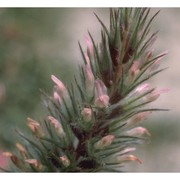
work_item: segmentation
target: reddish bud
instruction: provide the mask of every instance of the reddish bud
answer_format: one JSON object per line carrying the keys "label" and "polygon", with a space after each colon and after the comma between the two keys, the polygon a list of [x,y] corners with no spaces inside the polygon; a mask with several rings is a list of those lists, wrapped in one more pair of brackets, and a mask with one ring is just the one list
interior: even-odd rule
{"label": "reddish bud", "polygon": [[102,139],[95,143],[94,147],[96,148],[94,149],[102,149],[110,145],[111,145],[111,144],[115,137],[114,135],[108,135],[102,138]]}
{"label": "reddish bud", "polygon": [[44,135],[44,134],[40,125],[38,122],[28,117],[27,119],[28,123],[27,124],[28,126],[31,130],[34,135],[38,138],[45,136]]}

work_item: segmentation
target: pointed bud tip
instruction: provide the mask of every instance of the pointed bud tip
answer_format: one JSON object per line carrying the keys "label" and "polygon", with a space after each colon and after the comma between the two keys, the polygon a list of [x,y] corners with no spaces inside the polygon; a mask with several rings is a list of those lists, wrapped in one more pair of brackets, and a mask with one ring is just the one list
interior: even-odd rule
{"label": "pointed bud tip", "polygon": [[140,164],[142,164],[142,161],[140,159],[133,155],[129,155],[129,160],[132,161],[136,161]]}

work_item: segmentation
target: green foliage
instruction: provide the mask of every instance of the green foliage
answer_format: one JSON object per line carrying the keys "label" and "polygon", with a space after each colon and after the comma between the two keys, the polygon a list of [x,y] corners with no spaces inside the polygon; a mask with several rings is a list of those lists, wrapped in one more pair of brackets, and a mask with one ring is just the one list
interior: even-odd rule
{"label": "green foliage", "polygon": [[33,137],[29,137],[18,131],[17,132],[24,141],[16,145],[19,155],[7,152],[3,154],[10,157],[16,168],[15,171],[56,172],[99,172],[108,171],[112,172],[121,171],[125,162],[133,161],[142,162],[136,157],[128,153],[135,150],[134,146],[149,141],[149,132],[144,127],[137,127],[138,123],[148,116],[151,112],[163,110],[149,107],[149,104],[157,99],[162,92],[166,92],[168,90],[157,90],[144,82],[163,70],[164,69],[157,69],[160,60],[165,54],[154,56],[150,48],[156,37],[157,33],[150,34],[151,23],[158,13],[149,18],[150,9],[144,8],[122,8],[118,9],[110,9],[110,27],[108,28],[104,25],[100,18],[95,14],[102,27],[101,36],[101,43],[97,45],[90,33],[86,41],[88,50],[84,53],[79,43],[80,49],[85,64],[80,68],[79,77],[75,77],[75,84],[68,88],[57,78],[53,74],[51,78],[55,85],[52,96],[49,96],[44,92],[45,105],[49,111],[49,116],[40,122],[28,118],[28,126],[32,132]]}

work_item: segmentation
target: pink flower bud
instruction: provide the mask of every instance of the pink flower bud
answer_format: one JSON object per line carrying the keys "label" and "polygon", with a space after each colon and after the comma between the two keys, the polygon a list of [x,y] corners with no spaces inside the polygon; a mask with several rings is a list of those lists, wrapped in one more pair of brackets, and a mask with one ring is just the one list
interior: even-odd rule
{"label": "pink flower bud", "polygon": [[129,126],[127,127],[134,125],[135,125],[135,124],[140,122],[148,116],[151,112],[149,111],[145,112],[142,112],[135,115],[131,118],[129,118],[131,119],[127,122],[126,127]]}
{"label": "pink flower bud", "polygon": [[27,119],[28,123],[27,124],[28,126],[31,130],[34,135],[38,138],[45,136],[44,135],[44,134],[40,125],[38,122],[28,117]]}
{"label": "pink flower bud", "polygon": [[38,160],[34,159],[26,159],[25,162],[33,166],[36,170],[41,171],[42,171],[43,167],[43,166]]}
{"label": "pink flower bud", "polygon": [[81,113],[82,116],[85,121],[87,122],[91,121],[92,117],[92,109],[88,108],[84,108]]}
{"label": "pink flower bud", "polygon": [[102,139],[95,143],[94,147],[96,148],[94,149],[102,149],[110,145],[111,145],[111,144],[115,137],[114,135],[108,135],[102,138]]}
{"label": "pink flower bud", "polygon": [[103,95],[99,97],[95,100],[95,105],[100,108],[103,108],[108,106],[109,102],[109,96],[105,95]]}
{"label": "pink flower bud", "polygon": [[142,137],[140,136],[146,135],[151,136],[147,129],[146,129],[142,127],[138,127],[134,128],[130,130],[126,131],[126,133],[125,134],[129,136]]}
{"label": "pink flower bud", "polygon": [[23,159],[26,159],[27,158],[26,154],[26,150],[25,149],[20,143],[16,143],[16,146]]}
{"label": "pink flower bud", "polygon": [[121,155],[126,154],[128,153],[136,150],[136,148],[127,148],[123,150],[118,153],[119,154]]}
{"label": "pink flower bud", "polygon": [[137,75],[137,73],[138,75],[140,71],[139,68],[140,65],[139,61],[134,61],[134,62],[131,67],[129,71],[129,75],[128,79],[129,77],[129,81],[133,81],[134,79]]}
{"label": "pink flower bud", "polygon": [[52,75],[51,76],[52,81],[56,84],[56,87],[57,91],[61,97],[67,97],[68,93],[66,88],[62,82],[56,77],[56,76]]}
{"label": "pink flower bud", "polygon": [[63,130],[62,126],[58,120],[51,116],[48,116],[48,119],[51,124],[55,130],[57,134],[61,136],[61,137],[65,136],[64,130]]}
{"label": "pink flower bud", "polygon": [[136,93],[144,93],[149,90],[150,90],[150,85],[148,83],[144,83],[146,84],[143,84],[137,87],[135,90]]}
{"label": "pink flower bud", "polygon": [[87,95],[92,97],[93,96],[94,86],[94,76],[91,69],[90,65],[86,64],[85,67],[84,71],[85,77],[85,83]]}
{"label": "pink flower bud", "polygon": [[108,106],[109,102],[109,96],[107,94],[107,89],[103,82],[99,79],[98,78],[95,82],[95,105],[100,108],[103,108]]}
{"label": "pink flower bud", "polygon": [[131,161],[136,161],[141,164],[143,163],[135,156],[133,155],[122,155],[124,156],[119,156],[116,158],[116,162],[119,163],[123,163]]}
{"label": "pink flower bud", "polygon": [[[94,76],[91,69],[90,65],[86,64],[85,67],[85,76],[87,83],[88,83],[91,84],[89,83],[94,82]],[[87,84],[87,85],[88,85],[89,84]]]}
{"label": "pink flower bud", "polygon": [[70,164],[70,162],[68,158],[66,157],[68,156],[61,156],[60,158],[60,162],[66,167],[68,167]]}
{"label": "pink flower bud", "polygon": [[54,103],[59,104],[61,104],[62,100],[58,93],[55,91],[53,93],[53,98],[52,96]]}

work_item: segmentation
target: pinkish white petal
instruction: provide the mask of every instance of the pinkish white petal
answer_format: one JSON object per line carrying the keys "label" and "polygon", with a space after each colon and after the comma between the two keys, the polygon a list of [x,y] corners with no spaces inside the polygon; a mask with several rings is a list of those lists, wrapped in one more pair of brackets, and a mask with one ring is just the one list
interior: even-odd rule
{"label": "pinkish white petal", "polygon": [[60,96],[59,95],[55,90],[53,93],[53,101],[57,104],[61,104],[62,101]]}
{"label": "pinkish white petal", "polygon": [[118,154],[123,155],[123,154],[127,154],[128,153],[136,150],[136,148],[132,147],[134,148],[127,148],[119,152]]}
{"label": "pinkish white petal", "polygon": [[143,93],[149,90],[150,90],[150,85],[148,83],[144,83],[146,84],[143,84],[139,86],[135,89],[135,92],[139,93]]}

